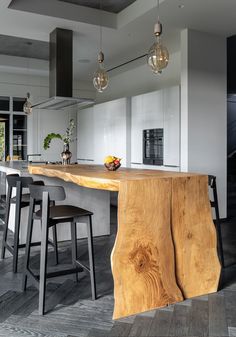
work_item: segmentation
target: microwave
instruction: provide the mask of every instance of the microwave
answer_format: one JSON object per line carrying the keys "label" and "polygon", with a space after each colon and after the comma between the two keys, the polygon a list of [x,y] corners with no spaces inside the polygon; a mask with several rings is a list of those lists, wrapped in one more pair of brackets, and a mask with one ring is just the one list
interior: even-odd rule
{"label": "microwave", "polygon": [[143,130],[143,164],[150,165],[163,165],[163,139],[164,133],[163,128],[157,128],[155,129],[149,129]]}

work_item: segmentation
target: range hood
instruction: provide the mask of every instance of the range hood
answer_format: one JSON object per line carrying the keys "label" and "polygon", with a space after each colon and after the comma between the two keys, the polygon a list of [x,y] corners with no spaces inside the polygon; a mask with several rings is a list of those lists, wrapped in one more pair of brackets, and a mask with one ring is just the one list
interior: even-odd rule
{"label": "range hood", "polygon": [[49,74],[49,94],[50,98],[42,102],[33,105],[34,108],[59,110],[70,106],[77,105],[79,107],[83,107],[95,103],[91,99],[72,97],[73,83],[73,31],[65,29],[57,28],[50,33]]}

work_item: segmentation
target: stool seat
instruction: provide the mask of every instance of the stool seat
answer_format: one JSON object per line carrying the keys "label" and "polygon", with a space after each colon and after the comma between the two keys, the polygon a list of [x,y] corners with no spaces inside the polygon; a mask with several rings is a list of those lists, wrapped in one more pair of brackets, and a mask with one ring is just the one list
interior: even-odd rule
{"label": "stool seat", "polygon": [[[75,206],[67,205],[57,205],[55,206],[51,206],[49,209],[49,219],[51,220],[55,220],[58,222],[70,222],[73,220],[70,220],[79,217],[93,215],[93,213],[89,211]],[[41,220],[42,214],[42,210],[40,209],[35,213],[36,217],[40,218]]]}

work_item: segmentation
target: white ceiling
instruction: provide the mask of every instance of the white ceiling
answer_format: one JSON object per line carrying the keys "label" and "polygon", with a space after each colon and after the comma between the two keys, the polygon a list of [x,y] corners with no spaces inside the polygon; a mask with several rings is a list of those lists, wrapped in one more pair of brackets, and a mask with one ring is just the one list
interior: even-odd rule
{"label": "white ceiling", "polygon": [[[96,58],[99,46],[99,24],[101,17],[99,10],[80,6],[55,0],[18,0],[14,1],[6,0],[0,0],[0,34],[44,41],[48,41],[50,32],[57,27],[74,30],[74,72],[77,79],[84,80],[90,80],[96,67]],[[157,18],[156,0],[136,0],[133,4],[118,14],[102,12],[103,34],[103,48],[105,55],[106,68],[109,69],[138,56],[145,54],[153,42],[153,26]],[[189,28],[227,37],[236,34],[235,14],[236,10],[236,0],[160,0],[160,17],[163,24],[163,41],[171,53],[180,50],[180,31],[185,28]],[[4,69],[4,64],[0,64],[0,69]],[[45,72],[45,61],[43,66]],[[182,9],[178,7],[184,5]]]}

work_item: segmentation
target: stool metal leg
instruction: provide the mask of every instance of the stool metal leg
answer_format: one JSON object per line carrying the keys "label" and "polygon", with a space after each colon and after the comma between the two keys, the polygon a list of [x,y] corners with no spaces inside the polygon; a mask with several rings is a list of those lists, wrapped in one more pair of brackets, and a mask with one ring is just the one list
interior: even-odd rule
{"label": "stool metal leg", "polygon": [[17,189],[16,197],[15,216],[15,227],[14,240],[13,259],[13,272],[15,273],[17,272],[18,256],[19,237],[20,226],[21,208],[21,200],[22,188],[21,183],[19,180],[17,183],[16,191]]}
{"label": "stool metal leg", "polygon": [[[77,253],[77,233],[76,222],[72,222],[71,225],[71,233],[72,249],[72,263],[74,267],[76,267]],[[78,273],[75,273],[75,281],[78,282]]]}
{"label": "stool metal leg", "polygon": [[89,215],[89,222],[87,223],[88,239],[88,248],[89,256],[90,274],[91,285],[92,299],[94,300],[97,298],[96,291],[95,271],[94,268],[94,259],[93,242],[92,223],[92,217],[93,216]]}
{"label": "stool metal leg", "polygon": [[5,219],[4,230],[2,244],[1,259],[4,259],[5,257],[5,253],[6,247],[5,245],[7,241],[8,227],[9,218],[10,208],[10,201],[12,190],[12,188],[10,187],[8,187],[8,191],[6,201],[6,208]]}
{"label": "stool metal leg", "polygon": [[45,309],[45,303],[46,283],[47,261],[48,229],[48,219],[49,197],[48,192],[43,192],[43,197],[42,218],[42,226],[41,245],[40,266],[40,272],[39,293],[39,315],[44,315]]}
{"label": "stool metal leg", "polygon": [[222,241],[222,237],[221,228],[219,212],[218,201],[217,191],[216,186],[215,186],[213,190],[214,200],[215,215],[216,217],[215,223],[217,231],[218,246],[222,267],[225,267],[224,258],[223,246]]}
{"label": "stool metal leg", "polygon": [[32,198],[30,200],[29,213],[28,222],[27,235],[26,242],[25,255],[24,268],[22,282],[22,290],[24,291],[26,290],[27,282],[27,269],[29,268],[30,258],[30,251],[32,235],[33,225],[33,218],[34,206],[34,202]]}
{"label": "stool metal leg", "polygon": [[57,266],[58,262],[58,251],[57,236],[57,229],[55,224],[52,228],[53,240],[54,253],[55,263]]}

